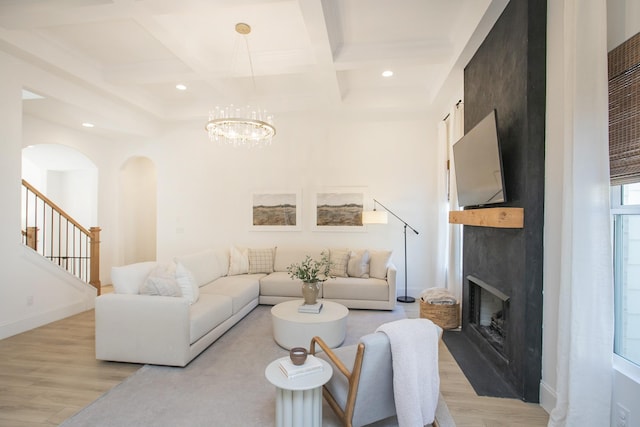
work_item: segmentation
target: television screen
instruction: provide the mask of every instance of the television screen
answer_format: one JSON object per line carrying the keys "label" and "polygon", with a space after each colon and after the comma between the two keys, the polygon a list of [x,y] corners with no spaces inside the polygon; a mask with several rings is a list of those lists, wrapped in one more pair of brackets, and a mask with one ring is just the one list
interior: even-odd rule
{"label": "television screen", "polygon": [[497,132],[496,111],[494,110],[468,132],[453,145],[453,157],[459,206],[465,207],[489,205],[506,201],[504,190],[504,181],[500,149]]}

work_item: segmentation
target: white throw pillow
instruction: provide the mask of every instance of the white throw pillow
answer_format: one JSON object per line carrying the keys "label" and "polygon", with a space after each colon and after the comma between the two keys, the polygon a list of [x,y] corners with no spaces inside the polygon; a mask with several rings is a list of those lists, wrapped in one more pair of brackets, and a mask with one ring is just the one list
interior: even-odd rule
{"label": "white throw pillow", "polygon": [[139,294],[140,285],[143,285],[150,272],[157,266],[156,262],[153,261],[149,262],[143,262],[116,267],[112,267],[111,272],[111,278],[115,293],[120,294]]}
{"label": "white throw pillow", "polygon": [[245,274],[249,272],[249,268],[248,249],[242,249],[235,247],[230,247],[230,261],[228,275],[234,275]]}
{"label": "white throw pillow", "polygon": [[176,266],[173,263],[167,266],[157,266],[149,275],[143,284],[140,288],[140,294],[144,295],[159,296],[166,296],[181,297],[182,293],[177,281],[175,273]]}
{"label": "white throw pillow", "polygon": [[249,267],[248,271],[250,274],[261,273],[272,273],[274,270],[274,254],[277,248],[254,249],[248,248],[248,257]]}
{"label": "white throw pillow", "polygon": [[370,256],[368,250],[362,250],[360,251],[351,251],[348,264],[347,271],[348,276],[352,277],[365,278],[369,278],[369,273],[370,267],[369,262]]}
{"label": "white throw pillow", "polygon": [[350,251],[347,249],[330,249],[329,253],[330,267],[330,271],[329,275],[333,277],[347,277],[347,269],[350,255]]}
{"label": "white throw pillow", "polygon": [[391,259],[392,251],[370,251],[370,269],[369,273],[370,277],[375,278],[382,279],[386,279],[387,275],[387,270]]}
{"label": "white throw pillow", "polygon": [[180,263],[176,264],[175,276],[176,280],[179,286],[182,293],[182,296],[188,300],[189,304],[192,304],[198,301],[200,295],[199,292],[199,287],[196,282],[191,273]]}
{"label": "white throw pillow", "polygon": [[203,251],[178,257],[174,258],[176,263],[181,263],[193,276],[198,286],[203,286],[226,274],[227,265],[221,266],[218,260],[219,258],[213,250],[209,249]]}

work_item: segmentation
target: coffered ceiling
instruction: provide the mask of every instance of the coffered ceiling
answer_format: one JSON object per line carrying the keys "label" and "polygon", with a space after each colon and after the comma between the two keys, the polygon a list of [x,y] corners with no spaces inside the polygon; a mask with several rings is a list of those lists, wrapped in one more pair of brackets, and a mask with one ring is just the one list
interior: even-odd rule
{"label": "coffered ceiling", "polygon": [[[149,121],[203,120],[214,105],[256,103],[276,114],[294,111],[345,110],[412,111],[429,108],[453,70],[464,66],[508,2],[502,0],[0,0],[0,48],[46,72],[48,79],[32,79],[28,89],[46,98],[24,102],[25,113],[70,126],[86,121],[96,122],[96,128],[136,132],[132,115],[143,117]],[[237,22],[247,22],[253,30],[245,39],[233,30]],[[393,77],[383,78],[380,73],[392,69]],[[187,90],[176,90],[176,84],[186,84]]]}

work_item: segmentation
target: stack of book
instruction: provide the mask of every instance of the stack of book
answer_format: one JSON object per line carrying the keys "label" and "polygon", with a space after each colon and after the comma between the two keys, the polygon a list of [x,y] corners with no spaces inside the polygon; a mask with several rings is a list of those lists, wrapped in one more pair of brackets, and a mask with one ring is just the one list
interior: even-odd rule
{"label": "stack of book", "polygon": [[313,373],[323,370],[323,366],[319,359],[312,355],[308,355],[307,359],[305,361],[302,365],[294,365],[289,357],[287,357],[280,359],[279,365],[282,372],[290,379],[298,377],[303,375],[307,375]]}
{"label": "stack of book", "polygon": [[298,308],[298,312],[303,313],[318,313],[321,311],[323,304],[320,302],[315,302],[317,303],[312,305],[308,304],[304,304],[304,303],[300,306]]}

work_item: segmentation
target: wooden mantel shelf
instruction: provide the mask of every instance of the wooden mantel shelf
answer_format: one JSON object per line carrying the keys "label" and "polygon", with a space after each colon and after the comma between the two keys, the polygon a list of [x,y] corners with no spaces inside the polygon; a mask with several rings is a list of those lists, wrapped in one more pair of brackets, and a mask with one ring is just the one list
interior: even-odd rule
{"label": "wooden mantel shelf", "polygon": [[496,208],[483,208],[449,212],[449,223],[456,224],[460,224],[474,226],[502,228],[524,228],[524,208],[500,207]]}

